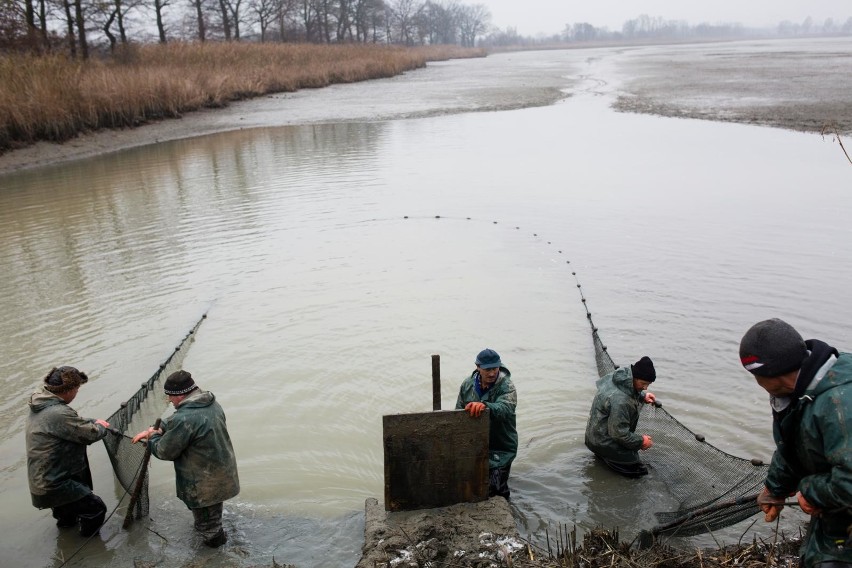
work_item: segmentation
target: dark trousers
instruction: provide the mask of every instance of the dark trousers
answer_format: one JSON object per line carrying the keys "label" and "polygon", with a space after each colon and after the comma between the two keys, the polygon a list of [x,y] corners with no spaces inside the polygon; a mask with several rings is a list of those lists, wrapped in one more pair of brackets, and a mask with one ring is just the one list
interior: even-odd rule
{"label": "dark trousers", "polygon": [[[196,530],[200,533],[207,545],[215,543],[221,544],[224,543],[224,531],[222,525],[223,503],[219,503],[210,506],[191,509],[194,519],[194,525]],[[218,543],[219,539],[223,542]]]}
{"label": "dark trousers", "polygon": [[73,527],[79,523],[79,529],[81,536],[88,537],[96,533],[103,524],[107,509],[102,499],[93,493],[71,503],[52,508],[52,515],[57,521],[57,526],[61,528]]}
{"label": "dark trousers", "polygon": [[489,469],[489,497],[498,496],[504,497],[508,500],[510,497],[510,491],[507,483],[509,476],[511,465],[500,468],[493,468]]}

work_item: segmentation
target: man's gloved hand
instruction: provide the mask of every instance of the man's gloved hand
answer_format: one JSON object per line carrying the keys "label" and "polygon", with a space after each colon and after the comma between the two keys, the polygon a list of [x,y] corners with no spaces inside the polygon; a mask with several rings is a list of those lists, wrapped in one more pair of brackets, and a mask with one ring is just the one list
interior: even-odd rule
{"label": "man's gloved hand", "polygon": [[642,435],[643,441],[642,440],[641,450],[646,450],[652,446],[653,442],[651,436],[647,435]]}
{"label": "man's gloved hand", "polygon": [[772,495],[767,487],[764,487],[763,491],[757,496],[757,503],[761,511],[765,513],[765,522],[771,522],[776,520],[784,506],[785,498]]}
{"label": "man's gloved hand", "polygon": [[802,511],[808,515],[817,516],[821,513],[821,510],[809,503],[800,491],[796,495],[797,500]]}
{"label": "man's gloved hand", "polygon": [[465,410],[473,417],[479,417],[483,411],[487,406],[483,403],[479,402],[470,402],[465,406]]}

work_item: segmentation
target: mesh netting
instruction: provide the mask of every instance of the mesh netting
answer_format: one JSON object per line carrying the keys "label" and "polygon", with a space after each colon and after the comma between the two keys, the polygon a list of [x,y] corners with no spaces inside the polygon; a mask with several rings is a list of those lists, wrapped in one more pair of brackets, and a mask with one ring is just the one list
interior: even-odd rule
{"label": "mesh netting", "polygon": [[[139,519],[148,515],[149,509],[148,486],[148,471],[143,466],[145,455],[145,444],[131,444],[132,438],[127,434],[143,429],[155,421],[163,410],[161,406],[156,408],[151,404],[143,404],[161,377],[167,376],[181,367],[192,338],[207,315],[203,315],[172,353],[149,379],[143,383],[133,396],[108,418],[112,433],[103,439],[117,479],[121,485],[132,496],[136,489],[135,501],[127,505],[133,508],[132,512],[128,511],[127,518]],[[141,472],[143,476],[141,483],[136,483]]]}
{"label": "mesh netting", "polygon": [[[654,513],[660,524],[651,530],[652,535],[692,536],[735,524],[759,512],[755,497],[762,490],[769,466],[760,461],[740,458],[729,454],[713,446],[678,421],[659,405],[642,405],[637,430],[651,436],[654,442],[653,451],[643,453],[642,458],[651,468],[656,478],[662,481],[679,504],[677,510]],[[593,322],[591,315],[586,306],[586,315],[591,327],[598,373],[601,377],[617,369]],[[581,301],[587,305],[581,289]]]}

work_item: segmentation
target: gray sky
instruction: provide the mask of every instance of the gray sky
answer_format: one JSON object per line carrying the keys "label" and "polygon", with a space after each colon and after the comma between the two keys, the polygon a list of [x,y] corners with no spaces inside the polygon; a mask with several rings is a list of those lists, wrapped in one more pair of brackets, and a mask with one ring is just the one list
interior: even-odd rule
{"label": "gray sky", "polygon": [[611,30],[620,30],[624,21],[635,18],[642,14],[667,20],[686,20],[689,24],[738,22],[748,26],[773,27],[783,20],[800,23],[809,15],[820,25],[829,17],[841,23],[852,15],[852,1],[848,0],[466,0],[463,4],[484,4],[492,13],[492,24],[504,29],[509,26],[515,27],[521,35],[534,36],[541,32],[549,35],[561,31],[566,23],[587,22],[597,27],[607,27]]}

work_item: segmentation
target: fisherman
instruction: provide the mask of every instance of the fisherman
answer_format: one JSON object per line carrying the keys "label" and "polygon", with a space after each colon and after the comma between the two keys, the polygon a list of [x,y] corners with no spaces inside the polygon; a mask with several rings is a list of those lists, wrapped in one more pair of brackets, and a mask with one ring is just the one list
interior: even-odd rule
{"label": "fisherman", "polygon": [[757,322],[743,335],[739,350],[741,364],[755,377],[757,384],[769,393],[773,419],[773,435],[776,445],[763,490],[757,499],[768,523],[777,518],[787,497],[795,494],[802,511],[811,516],[810,528],[800,548],[801,564],[804,568],[852,568],[852,543],[848,542],[848,527],[852,527],[852,389],[852,353],[843,353],[822,341],[814,339],[805,341],[791,325],[777,318]]}
{"label": "fisherman", "polygon": [[33,505],[40,509],[51,508],[58,528],[79,527],[80,536],[88,537],[98,532],[104,520],[107,508],[102,499],[93,493],[93,484],[87,456],[87,446],[104,438],[110,425],[104,420],[82,418],[69,405],[75,398],[81,386],[88,381],[87,375],[74,367],[62,366],[51,370],[44,378],[42,387],[30,397],[26,429],[28,480]]}
{"label": "fisherman", "polygon": [[475,370],[461,384],[455,409],[464,409],[471,417],[478,418],[486,408],[490,414],[489,437],[489,497],[500,496],[509,499],[510,491],[507,483],[512,463],[517,454],[518,442],[515,411],[517,403],[517,394],[511,379],[511,372],[502,365],[500,355],[492,349],[484,349],[475,358]]}
{"label": "fisherman", "polygon": [[585,435],[585,444],[593,453],[617,473],[636,479],[647,474],[648,470],[639,457],[638,450],[646,450],[654,444],[650,436],[636,433],[641,403],[655,403],[656,396],[646,390],[657,377],[652,360],[645,355],[632,365],[620,368],[598,380],[596,384],[597,392],[592,404]]}
{"label": "fisherman", "polygon": [[180,370],[169,375],[164,384],[164,392],[177,411],[164,421],[160,429],[150,427],[134,436],[133,443],[146,439],[152,455],[160,459],[174,462],[177,495],[193,513],[195,529],[201,534],[205,545],[215,548],[225,544],[227,537],[222,525],[223,502],[237,495],[240,489],[235,454],[227,429],[225,414],[212,393],[200,389],[188,371]]}

